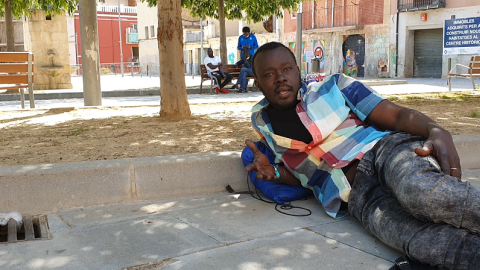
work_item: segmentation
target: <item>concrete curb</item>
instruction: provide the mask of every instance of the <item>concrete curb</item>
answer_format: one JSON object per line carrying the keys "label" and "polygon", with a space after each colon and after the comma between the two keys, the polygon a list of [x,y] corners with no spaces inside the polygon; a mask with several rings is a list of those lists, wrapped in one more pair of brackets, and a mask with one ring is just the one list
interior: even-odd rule
{"label": "concrete curb", "polygon": [[246,175],[240,156],[241,151],[216,153],[184,155],[97,161],[31,165],[2,167],[0,174],[0,198],[2,198],[2,212],[18,211],[24,214],[35,214],[58,211],[59,209],[129,202],[140,200],[162,199],[186,196],[191,196],[225,191],[225,187],[229,184],[236,190],[242,190],[247,188],[245,179]]}
{"label": "concrete curb", "polygon": [[[102,92],[102,98],[113,97],[128,97],[151,96],[159,96],[160,92],[159,88],[151,88],[147,89],[136,89],[126,90],[110,91],[106,91]],[[35,93],[34,96],[35,100],[41,100],[64,99],[72,99],[83,98],[83,92],[69,92],[47,93],[43,93]],[[0,101],[20,101],[20,94],[2,94],[0,97]],[[200,89],[198,88],[187,88],[187,94],[200,94]],[[210,89],[205,90],[205,88],[202,90],[203,94],[209,94]],[[29,94],[25,93],[25,100],[29,100]]]}
{"label": "concrete curb", "polygon": [[[2,167],[0,174],[0,198],[2,198],[2,212],[18,211],[24,214],[36,214],[52,212],[62,209],[147,200],[155,200],[207,194],[225,191],[225,187],[230,184],[234,190],[247,190],[246,174],[240,157],[241,151],[229,152],[155,157],[68,163],[29,165]],[[466,135],[462,136],[454,136],[455,144],[461,159],[463,170],[480,169],[480,163],[478,157],[480,150],[480,135]]]}
{"label": "concrete curb", "polygon": [[[102,91],[102,98],[113,97],[127,97],[150,96],[160,96],[160,88],[151,87],[153,88],[135,89],[124,90],[106,91]],[[47,93],[37,89],[34,95],[35,100],[69,99],[83,98],[83,92],[78,91],[74,91],[68,92],[64,91],[54,92],[54,90],[47,90],[50,92]],[[388,85],[405,84],[409,83],[405,80],[401,80],[397,79],[395,80],[361,80],[364,84],[371,86]],[[17,94],[4,94],[0,95],[0,101],[20,101],[20,96],[17,92]],[[193,87],[187,88],[187,94],[200,94],[200,86]],[[202,94],[210,94],[210,85],[204,85],[202,90]],[[29,94],[25,93],[25,100],[29,100]]]}

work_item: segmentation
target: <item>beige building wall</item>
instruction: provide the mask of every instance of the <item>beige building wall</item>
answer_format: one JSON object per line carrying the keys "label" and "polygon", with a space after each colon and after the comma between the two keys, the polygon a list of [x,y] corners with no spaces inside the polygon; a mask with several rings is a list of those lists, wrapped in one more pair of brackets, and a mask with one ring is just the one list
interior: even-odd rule
{"label": "beige building wall", "polygon": [[[144,74],[159,74],[159,57],[158,42],[156,38],[156,33],[158,25],[157,14],[157,8],[155,7],[152,8],[148,7],[147,3],[143,3],[137,0],[137,19],[139,46],[139,58],[141,73]],[[152,26],[154,29],[155,35],[153,38],[150,34],[150,29]]]}
{"label": "beige building wall", "polygon": [[[157,7],[149,8],[146,3],[137,0],[137,11],[139,35],[139,59],[142,73],[146,74],[147,68],[150,73],[158,74],[159,68],[159,59],[158,44],[156,39],[146,34],[146,28],[154,27],[156,32],[158,22],[157,19]],[[200,42],[194,42],[184,43],[184,53],[185,72],[190,75],[192,70],[194,74],[199,74],[199,65],[203,64],[203,60],[207,56],[206,52],[207,48],[212,47],[215,55],[220,56],[219,49],[219,42],[220,30],[218,20],[209,18],[203,21],[204,27],[204,45],[203,43],[204,52],[202,57]],[[226,20],[227,47],[228,63],[233,64],[240,59],[240,52],[237,50],[238,38],[243,27],[248,25],[255,34],[260,45],[268,41],[275,40],[275,33],[271,34],[264,31],[262,22],[248,24],[244,21],[240,20]],[[184,28],[184,42],[186,41],[186,32],[200,32],[200,28]]]}
{"label": "beige building wall", "polygon": [[[398,69],[397,71],[398,77],[412,77],[414,70],[413,62],[414,60],[414,34],[416,30],[433,29],[443,29],[445,24],[445,20],[450,20],[453,15],[457,18],[480,17],[480,3],[476,3],[476,5],[458,8],[446,8],[426,10],[411,12],[402,12],[399,14],[398,37]],[[446,78],[449,72],[448,61],[450,57],[452,61],[452,66],[458,63],[467,64],[471,56],[469,55],[460,55],[456,56],[443,56],[442,74],[442,78]],[[391,15],[390,40],[390,47],[395,47],[396,25],[396,15]],[[421,13],[427,13],[428,21],[421,21]],[[448,4],[455,1],[447,1],[447,6],[454,6]],[[394,73],[390,73],[390,76],[394,77]],[[470,1],[464,1],[465,3]]]}
{"label": "beige building wall", "polygon": [[78,65],[77,60],[78,62],[77,55],[81,54],[76,52],[78,51],[80,53],[81,49],[78,45],[80,44],[78,39],[81,37],[77,36],[76,37],[74,21],[74,17],[73,15],[71,16],[67,16],[67,31],[68,35],[69,53],[69,62],[71,66],[75,66]]}
{"label": "beige building wall", "polygon": [[452,8],[459,8],[476,6],[480,5],[480,2],[477,0],[447,0],[446,5],[446,7],[447,9]]}
{"label": "beige building wall", "polygon": [[[23,24],[22,19],[18,20],[14,18],[14,29],[15,47],[15,51],[20,52],[25,51],[24,46]],[[6,51],[6,45],[7,41],[6,30],[5,22],[4,18],[0,18],[0,51]]]}

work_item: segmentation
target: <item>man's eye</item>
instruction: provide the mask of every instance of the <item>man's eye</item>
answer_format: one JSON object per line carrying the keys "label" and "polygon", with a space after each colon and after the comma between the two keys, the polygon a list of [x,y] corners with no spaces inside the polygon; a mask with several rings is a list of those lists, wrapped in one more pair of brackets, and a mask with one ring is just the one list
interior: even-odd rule
{"label": "man's eye", "polygon": [[289,67],[285,68],[285,72],[286,71],[292,70],[292,67]]}
{"label": "man's eye", "polygon": [[268,73],[263,76],[265,77],[269,77],[273,74],[272,73]]}

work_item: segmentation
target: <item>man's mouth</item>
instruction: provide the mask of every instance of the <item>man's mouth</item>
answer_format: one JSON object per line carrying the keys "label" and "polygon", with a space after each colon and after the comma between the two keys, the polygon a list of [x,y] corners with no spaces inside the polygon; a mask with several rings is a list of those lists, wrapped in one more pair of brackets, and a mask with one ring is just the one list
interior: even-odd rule
{"label": "man's mouth", "polygon": [[290,86],[281,86],[279,87],[275,90],[276,94],[280,96],[281,97],[287,96],[292,90],[292,87]]}

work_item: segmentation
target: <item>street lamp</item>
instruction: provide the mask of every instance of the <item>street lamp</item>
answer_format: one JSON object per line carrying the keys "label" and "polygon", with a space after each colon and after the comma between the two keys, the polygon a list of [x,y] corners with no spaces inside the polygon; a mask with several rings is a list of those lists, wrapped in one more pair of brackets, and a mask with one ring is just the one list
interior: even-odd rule
{"label": "street lamp", "polygon": [[121,69],[121,76],[124,77],[124,73],[123,58],[123,51],[122,36],[121,19],[120,0],[118,0],[118,7],[119,25],[119,35],[120,51]]}

